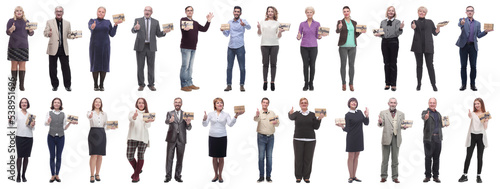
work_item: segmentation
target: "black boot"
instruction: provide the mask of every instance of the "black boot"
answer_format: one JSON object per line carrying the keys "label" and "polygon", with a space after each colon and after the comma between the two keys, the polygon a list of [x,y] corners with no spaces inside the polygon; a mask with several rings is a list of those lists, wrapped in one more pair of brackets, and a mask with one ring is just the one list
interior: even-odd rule
{"label": "black boot", "polygon": [[267,91],[268,83],[269,82],[264,82],[263,86],[263,90],[266,91]]}
{"label": "black boot", "polygon": [[303,89],[303,91],[307,91],[309,89],[309,85],[308,82],[305,82]]}
{"label": "black boot", "polygon": [[13,87],[15,91],[17,80],[18,71],[16,70],[11,70],[11,74],[13,79]]}
{"label": "black boot", "polygon": [[25,71],[21,71],[20,69],[19,74],[19,87],[20,91],[24,91],[25,90],[24,85]]}
{"label": "black boot", "polygon": [[275,83],[272,82],[271,85],[270,89],[271,87],[271,91],[274,91],[275,89]]}
{"label": "black boot", "polygon": [[314,90],[313,82],[311,82],[313,81],[309,82],[309,90],[312,91]]}

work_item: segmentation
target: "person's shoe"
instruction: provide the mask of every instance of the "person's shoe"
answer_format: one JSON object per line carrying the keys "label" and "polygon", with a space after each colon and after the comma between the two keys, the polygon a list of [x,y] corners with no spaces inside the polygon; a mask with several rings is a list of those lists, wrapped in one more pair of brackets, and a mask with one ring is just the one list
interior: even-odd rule
{"label": "person's shoe", "polygon": [[354,180],[354,178],[349,178],[348,181],[348,183],[352,183]]}
{"label": "person's shoe", "polygon": [[95,178],[94,176],[90,176],[91,180],[90,178],[90,183],[94,183],[95,181],[94,177]]}
{"label": "person's shoe", "polygon": [[266,181],[269,183],[272,183],[271,177],[266,177]]}
{"label": "person's shoe", "polygon": [[57,91],[59,89],[57,87],[53,87],[52,90],[53,91]]}
{"label": "person's shoe", "polygon": [[433,177],[433,181],[435,181],[437,183],[441,183],[440,179],[437,177]]}
{"label": "person's shoe", "polygon": [[275,83],[271,83],[271,91],[274,91],[275,89]]}
{"label": "person's shoe", "polygon": [[387,181],[386,178],[381,178],[380,182],[383,183],[385,183]]}
{"label": "person's shoe", "polygon": [[193,90],[188,86],[184,87],[182,87],[181,90],[187,92],[189,92]]}
{"label": "person's shoe", "polygon": [[52,178],[48,181],[51,183],[53,183],[55,181],[55,177],[50,177]]}
{"label": "person's shoe", "polygon": [[94,87],[94,91],[99,91],[99,88],[98,87]]}
{"label": "person's shoe", "polygon": [[391,86],[391,91],[396,91],[397,90],[396,86]]}
{"label": "person's shoe", "polygon": [[56,177],[55,180],[57,182],[61,182],[61,179],[60,179]]}
{"label": "person's shoe", "polygon": [[95,174],[95,180],[97,181],[101,181],[100,176],[97,174]]}
{"label": "person's shoe", "polygon": [[400,181],[396,178],[394,178],[393,181],[395,183],[400,183]]}
{"label": "person's shoe", "polygon": [[100,86],[99,90],[102,91],[104,91],[105,90],[103,86]]}
{"label": "person's shoe", "polygon": [[356,177],[354,177],[353,180],[359,182],[363,182],[361,180]]}
{"label": "person's shoe", "polygon": [[437,92],[438,90],[436,86],[437,85],[432,85],[433,91]]}
{"label": "person's shoe", "polygon": [[65,87],[66,91],[71,92],[72,91],[71,87],[66,87],[66,89]]}
{"label": "person's shoe", "polygon": [[245,90],[244,85],[240,85],[240,90],[241,92],[245,92]]}
{"label": "person's shoe", "polygon": [[314,89],[313,82],[309,82],[309,91],[314,91]]}
{"label": "person's shoe", "polygon": [[25,176],[22,176],[22,182],[27,182],[27,178],[26,180]]}
{"label": "person's shoe", "polygon": [[218,177],[216,177],[210,181],[214,182],[218,181]]}
{"label": "person's shoe", "polygon": [[416,88],[417,91],[420,91],[421,88],[421,84],[418,84]]}
{"label": "person's shoe", "polygon": [[190,85],[192,86],[188,86],[193,90],[197,90],[201,88],[194,85]]}
{"label": "person's shoe", "polygon": [[268,84],[269,83],[265,82],[263,84],[263,90],[266,91],[267,91]]}
{"label": "person's shoe", "polygon": [[138,91],[143,91],[145,87],[143,86],[139,86]]}
{"label": "person's shoe", "polygon": [[228,92],[226,91],[231,91],[232,89],[231,85],[227,85],[227,87],[223,90],[225,91]]}
{"label": "person's shoe", "polygon": [[[482,183],[482,180],[480,176],[477,176],[476,181],[478,183]],[[23,180],[23,182],[24,182],[24,181]]]}
{"label": "person's shoe", "polygon": [[307,91],[309,88],[308,82],[307,82],[304,84],[303,91]]}
{"label": "person's shoe", "polygon": [[19,177],[17,177],[16,182],[19,183],[21,182],[21,178]]}
{"label": "person's shoe", "polygon": [[304,179],[305,184],[306,183],[310,183],[310,180],[308,179]]}
{"label": "person's shoe", "polygon": [[459,90],[462,91],[466,90],[466,86],[464,85],[462,85]]}
{"label": "person's shoe", "polygon": [[156,91],[156,88],[153,86],[148,86],[148,88],[152,91]]}
{"label": "person's shoe", "polygon": [[264,177],[259,177],[259,180],[258,178],[257,183],[260,183],[264,181]]}
{"label": "person's shoe", "polygon": [[300,183],[301,181],[301,179],[296,179],[296,183]]}
{"label": "person's shoe", "polygon": [[171,178],[169,178],[165,177],[164,183],[166,183],[170,182]]}
{"label": "person's shoe", "polygon": [[387,84],[384,89],[385,90],[389,90],[390,88],[389,84],[388,86]]}
{"label": "person's shoe", "polygon": [[342,91],[346,91],[346,85],[344,83],[342,86]]}
{"label": "person's shoe", "polygon": [[463,175],[462,175],[458,181],[459,182],[464,182],[468,181],[468,180],[467,176]]}
{"label": "person's shoe", "polygon": [[425,183],[429,182],[430,181],[430,177],[426,177],[423,181]]}
{"label": "person's shoe", "polygon": [[220,180],[217,182],[222,183],[225,181],[223,179],[218,179]]}
{"label": "person's shoe", "polygon": [[350,91],[354,91],[354,89],[353,85],[349,85],[350,89]]}
{"label": "person's shoe", "polygon": [[475,85],[471,85],[471,90],[473,91],[477,91],[477,89]]}
{"label": "person's shoe", "polygon": [[176,181],[180,183],[182,183],[184,181],[180,178],[175,178]]}

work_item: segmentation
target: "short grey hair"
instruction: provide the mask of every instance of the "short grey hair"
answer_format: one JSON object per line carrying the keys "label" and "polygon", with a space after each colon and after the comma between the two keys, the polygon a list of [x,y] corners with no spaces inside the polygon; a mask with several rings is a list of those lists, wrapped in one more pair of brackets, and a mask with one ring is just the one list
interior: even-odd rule
{"label": "short grey hair", "polygon": [[396,102],[397,104],[397,99],[395,97],[391,97],[388,102],[389,102],[394,99]]}
{"label": "short grey hair", "polygon": [[105,10],[106,11],[107,11],[105,7],[101,6],[100,7],[99,6],[97,10],[101,9],[101,8]]}
{"label": "short grey hair", "polygon": [[57,6],[56,8],[55,6],[55,11],[60,8],[60,10],[61,8],[64,13],[64,8],[61,6]]}

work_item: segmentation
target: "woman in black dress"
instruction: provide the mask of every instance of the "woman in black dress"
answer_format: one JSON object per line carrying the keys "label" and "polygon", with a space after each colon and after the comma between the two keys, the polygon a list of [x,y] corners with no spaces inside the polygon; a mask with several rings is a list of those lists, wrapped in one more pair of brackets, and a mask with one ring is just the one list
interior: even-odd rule
{"label": "woman in black dress", "polygon": [[[27,110],[31,107],[27,98],[21,98],[19,105],[20,110],[17,116],[17,130],[15,139],[17,151],[17,177],[16,182],[21,182],[21,177],[23,182],[27,182],[25,175],[32,149],[33,143],[33,131],[35,128],[35,119],[29,120],[31,115]],[[20,171],[22,167],[22,172]],[[14,121],[10,122],[13,123]]]}
{"label": "woman in black dress", "polygon": [[357,110],[358,102],[356,98],[351,98],[348,102],[349,112],[345,116],[345,127],[342,123],[335,124],[341,128],[347,133],[346,140],[346,150],[348,153],[348,167],[350,176],[347,182],[352,183],[353,181],[362,182],[356,176],[357,165],[360,152],[364,150],[363,131],[362,125],[369,125],[369,112],[368,108],[365,109],[364,114],[359,110]]}

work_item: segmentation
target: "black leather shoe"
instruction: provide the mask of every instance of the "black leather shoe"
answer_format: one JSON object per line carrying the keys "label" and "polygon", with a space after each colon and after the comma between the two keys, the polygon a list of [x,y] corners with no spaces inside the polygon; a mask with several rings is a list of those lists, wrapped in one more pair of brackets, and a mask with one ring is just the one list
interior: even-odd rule
{"label": "black leather shoe", "polygon": [[166,183],[170,182],[171,178],[169,178],[165,177],[164,183]]}
{"label": "black leather shoe", "polygon": [[214,182],[218,181],[218,177],[215,178],[210,181]]}
{"label": "black leather shoe", "polygon": [[57,91],[58,88],[57,87],[53,87],[52,90],[53,91]]}
{"label": "black leather shoe", "polygon": [[99,91],[99,88],[98,87],[94,87],[94,91]]}
{"label": "black leather shoe", "polygon": [[66,91],[71,92],[72,91],[71,87],[66,87],[66,89],[65,87]]}
{"label": "black leather shoe", "polygon": [[182,183],[184,181],[180,178],[175,178],[176,181],[180,183]]}
{"label": "black leather shoe", "polygon": [[441,183],[440,179],[437,177],[433,177],[433,181],[435,181],[437,183]]}
{"label": "black leather shoe", "polygon": [[361,180],[356,177],[354,177],[353,180],[359,182],[363,182]]}
{"label": "black leather shoe", "polygon": [[268,84],[269,83],[265,82],[263,84],[263,90],[266,91],[267,91]]}
{"label": "black leather shoe", "polygon": [[462,91],[464,91],[466,88],[466,86],[464,85],[462,85],[459,90]]}
{"label": "black leather shoe", "polygon": [[391,86],[391,91],[396,91],[397,90],[396,86]]}
{"label": "black leather shoe", "polygon": [[266,181],[269,183],[272,183],[272,181],[270,177],[266,177]]}
{"label": "black leather shoe", "polygon": [[95,178],[94,176],[90,176],[91,180],[90,178],[90,183],[94,183],[95,181],[94,177]]}
{"label": "black leather shoe", "polygon": [[389,90],[390,88],[389,84],[388,86],[387,84],[384,89],[385,90]]}
{"label": "black leather shoe", "polygon": [[304,181],[306,183],[310,183],[310,180],[308,179],[306,180],[305,178]]}
{"label": "black leather shoe", "polygon": [[22,182],[27,182],[27,180],[23,175],[22,178]]}
{"label": "black leather shoe", "polygon": [[21,182],[21,178],[19,177],[17,177],[16,182],[19,183]]}
{"label": "black leather shoe", "polygon": [[52,178],[48,181],[51,183],[53,183],[55,180],[55,178]]}
{"label": "black leather shoe", "polygon": [[301,179],[296,179],[296,183],[300,183],[301,181]]}
{"label": "black leather shoe", "polygon": [[426,177],[423,181],[425,183],[429,182],[430,181],[430,177]]}
{"label": "black leather shoe", "polygon": [[221,179],[217,182],[222,183],[225,181],[222,179]]}
{"label": "black leather shoe", "polygon": [[482,183],[482,180],[480,176],[477,176],[476,181],[478,183]]}
{"label": "black leather shoe", "polygon": [[459,182],[464,182],[468,181],[468,180],[467,176],[463,175],[462,175],[458,181]]}
{"label": "black leather shoe", "polygon": [[417,91],[420,91],[421,88],[421,84],[418,84],[416,88]]}
{"label": "black leather shoe", "polygon": [[264,181],[264,177],[259,177],[259,180],[258,178],[257,183],[263,182]]}
{"label": "black leather shoe", "polygon": [[477,91],[477,89],[475,85],[471,85],[471,90],[473,91]]}
{"label": "black leather shoe", "polygon": [[101,86],[99,89],[100,91],[104,91],[105,90],[104,87]]}
{"label": "black leather shoe", "polygon": [[348,183],[352,183],[354,180],[354,178],[349,178],[348,181]]}
{"label": "black leather shoe", "polygon": [[101,181],[100,177],[97,173],[95,176],[95,180],[97,181]]}
{"label": "black leather shoe", "polygon": [[271,91],[275,91],[275,83],[271,83],[271,88],[270,86],[271,90]]}
{"label": "black leather shoe", "polygon": [[433,91],[437,92],[438,90],[436,86],[437,85],[432,85]]}
{"label": "black leather shoe", "polygon": [[56,183],[57,182],[61,182],[61,179],[57,178],[55,178]]}

